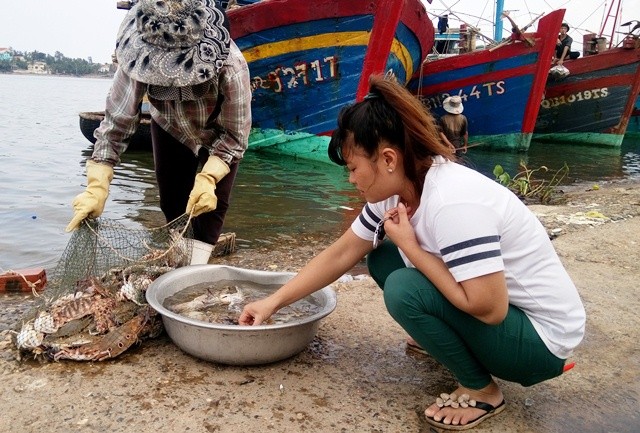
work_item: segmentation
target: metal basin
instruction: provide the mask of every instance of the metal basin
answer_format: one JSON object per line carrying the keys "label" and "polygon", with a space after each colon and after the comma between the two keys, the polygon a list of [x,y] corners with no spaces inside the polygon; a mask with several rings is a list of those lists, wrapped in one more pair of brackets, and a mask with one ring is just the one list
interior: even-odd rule
{"label": "metal basin", "polygon": [[205,322],[185,317],[168,310],[163,305],[165,299],[186,288],[198,284],[223,280],[234,280],[247,281],[268,285],[282,285],[293,277],[294,273],[259,271],[220,265],[194,265],[176,269],[157,278],[147,289],[146,298],[149,304],[162,315],[164,326],[173,343],[187,353],[204,360],[233,365],[254,365],[270,363],[288,358],[302,351],[315,337],[321,319],[331,313],[336,308],[336,294],[329,285],[309,296],[323,308],[316,314],[286,323],[270,325],[246,326],[218,324]]}

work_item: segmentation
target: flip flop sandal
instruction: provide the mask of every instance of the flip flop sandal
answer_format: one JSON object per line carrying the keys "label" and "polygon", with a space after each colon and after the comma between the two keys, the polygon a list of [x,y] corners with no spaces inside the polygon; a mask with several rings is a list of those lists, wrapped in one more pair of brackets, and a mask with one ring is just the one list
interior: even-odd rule
{"label": "flip flop sandal", "polygon": [[470,399],[468,395],[464,394],[459,397],[454,393],[450,395],[444,393],[436,400],[436,404],[440,407],[449,406],[453,408],[461,408],[474,407],[485,411],[486,413],[463,425],[446,424],[440,421],[436,421],[431,417],[426,417],[426,421],[431,425],[439,429],[457,431],[467,430],[476,426],[485,420],[503,411],[506,407],[504,398],[497,407],[485,402],[477,401]]}

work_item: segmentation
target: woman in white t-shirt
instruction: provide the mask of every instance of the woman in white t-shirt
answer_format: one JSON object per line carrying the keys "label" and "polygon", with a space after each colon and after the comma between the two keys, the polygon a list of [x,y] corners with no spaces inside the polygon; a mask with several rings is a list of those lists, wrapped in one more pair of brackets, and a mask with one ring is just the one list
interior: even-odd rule
{"label": "woman in white t-shirt", "polygon": [[247,305],[239,319],[242,325],[259,325],[278,310],[333,282],[366,256],[370,274],[382,289],[387,310],[417,344],[451,371],[460,384],[451,394],[443,394],[425,410],[427,422],[440,428],[463,429],[472,427],[505,409],[504,397],[493,376],[529,386],[563,374],[566,360],[584,335],[585,312],[577,290],[562,265],[543,227],[537,219],[512,192],[487,177],[456,163],[453,156],[440,137],[435,121],[415,97],[399,85],[379,77],[371,77],[370,93],[360,102],[345,108],[341,113],[329,146],[329,155],[333,162],[348,167],[350,180],[368,201],[360,215],[337,241],[312,260],[290,281],[269,297]]}

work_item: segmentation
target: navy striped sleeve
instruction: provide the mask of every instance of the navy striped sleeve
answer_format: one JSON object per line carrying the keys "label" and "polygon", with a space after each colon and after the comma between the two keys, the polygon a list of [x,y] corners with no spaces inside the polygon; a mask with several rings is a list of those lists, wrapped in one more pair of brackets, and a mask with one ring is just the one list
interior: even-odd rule
{"label": "navy striped sleeve", "polygon": [[[368,202],[359,216],[359,221],[370,231],[374,232],[377,225],[381,218],[375,215],[371,209]],[[365,217],[365,213],[373,223],[373,224]]]}
{"label": "navy striped sleeve", "polygon": [[496,235],[475,238],[460,242],[444,248],[440,251],[444,261],[449,268],[480,261],[491,258],[501,256],[500,243],[500,236]]}

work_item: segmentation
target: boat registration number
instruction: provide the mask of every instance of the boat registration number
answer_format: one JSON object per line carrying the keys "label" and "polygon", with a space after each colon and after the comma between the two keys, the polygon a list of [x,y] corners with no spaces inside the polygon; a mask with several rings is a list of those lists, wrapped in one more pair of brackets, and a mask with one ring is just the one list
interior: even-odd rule
{"label": "boat registration number", "polygon": [[575,102],[579,102],[589,100],[603,98],[609,96],[609,89],[605,87],[605,88],[586,90],[566,95],[562,95],[557,97],[545,98],[541,103],[541,107],[547,109],[566,104],[571,104]]}
{"label": "boat registration number", "polygon": [[451,96],[459,96],[462,100],[464,104],[470,100],[479,99],[483,97],[491,97],[491,96],[504,94],[506,91],[505,81],[498,81],[494,82],[489,82],[472,86],[470,89],[461,89],[430,96],[421,96],[420,99],[425,106],[430,109],[440,108],[445,99]]}
{"label": "boat registration number", "polygon": [[330,56],[322,59],[317,59],[307,63],[305,62],[297,63],[292,67],[286,67],[280,66],[265,74],[251,77],[251,87],[252,91],[259,89],[271,90],[276,93],[281,93],[287,89],[293,89],[297,88],[301,85],[306,86],[316,82],[321,82],[337,78],[337,68],[338,62],[336,56]]}

